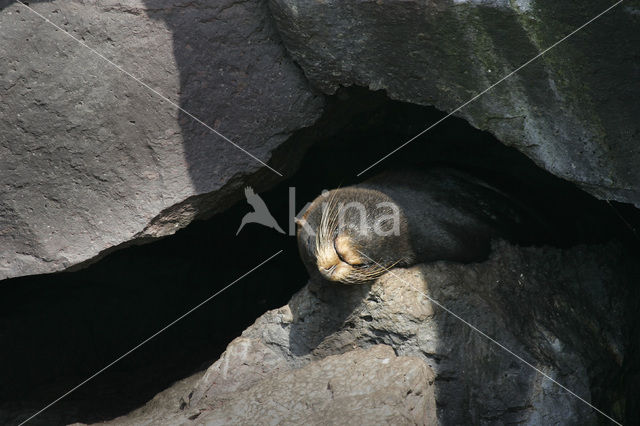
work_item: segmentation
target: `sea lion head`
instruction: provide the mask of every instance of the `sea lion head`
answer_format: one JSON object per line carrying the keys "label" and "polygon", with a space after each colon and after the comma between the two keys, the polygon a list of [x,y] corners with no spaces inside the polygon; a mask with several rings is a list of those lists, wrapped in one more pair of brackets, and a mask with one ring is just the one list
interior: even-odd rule
{"label": "sea lion head", "polygon": [[352,187],[333,190],[322,195],[315,200],[298,221],[298,244],[303,261],[312,275],[318,275],[327,280],[349,284],[358,284],[370,281],[385,273],[388,269],[407,260],[405,255],[408,250],[407,224],[400,209],[389,197],[377,190]]}

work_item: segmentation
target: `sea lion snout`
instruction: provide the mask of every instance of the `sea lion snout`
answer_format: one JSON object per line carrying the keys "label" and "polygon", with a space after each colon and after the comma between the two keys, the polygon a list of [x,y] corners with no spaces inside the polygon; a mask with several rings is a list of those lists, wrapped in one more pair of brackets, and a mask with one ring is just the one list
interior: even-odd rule
{"label": "sea lion snout", "polygon": [[318,268],[322,276],[327,279],[331,280],[335,280],[334,276],[333,275],[338,266],[339,265],[335,264],[328,268],[324,267],[320,267]]}
{"label": "sea lion snout", "polygon": [[332,245],[325,245],[317,255],[317,267],[322,276],[327,279],[333,281],[339,281],[349,274],[349,266],[342,261],[335,250]]}
{"label": "sea lion snout", "polygon": [[343,261],[351,265],[359,265],[364,263],[352,239],[349,235],[344,234],[340,234],[335,238],[333,243],[337,256]]}
{"label": "sea lion snout", "polygon": [[332,281],[341,281],[348,277],[352,270],[352,266],[350,261],[359,261],[355,254],[348,236],[340,235],[331,241],[319,242],[316,257],[317,268],[323,277]]}

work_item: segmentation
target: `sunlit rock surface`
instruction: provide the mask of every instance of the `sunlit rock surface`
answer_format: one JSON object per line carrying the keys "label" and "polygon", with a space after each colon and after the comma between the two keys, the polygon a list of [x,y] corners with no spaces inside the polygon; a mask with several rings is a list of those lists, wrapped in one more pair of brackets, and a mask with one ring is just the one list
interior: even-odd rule
{"label": "sunlit rock surface", "polygon": [[[220,211],[242,197],[241,187],[251,183],[258,191],[272,185],[279,176],[196,121],[19,3],[0,0],[0,171],[0,279],[61,270],[86,261],[123,244],[174,233],[197,217]],[[77,1],[28,1],[31,8],[137,78],[283,174],[290,172],[305,149],[290,146],[280,155],[277,150],[293,131],[313,123],[321,113],[323,99],[311,92],[303,75],[285,54],[264,1],[194,1],[188,2],[131,0],[90,2]]]}
{"label": "sunlit rock surface", "polygon": [[[114,421],[118,424],[144,424],[154,419],[227,421],[232,418],[258,424],[281,421],[321,422],[335,410],[346,424],[376,413],[393,413],[417,424],[432,424],[434,412],[429,396],[432,391],[437,405],[437,419],[444,424],[522,423],[527,424],[596,424],[599,415],[583,402],[469,326],[470,324],[585,400],[613,416],[620,416],[616,373],[624,362],[625,316],[625,287],[637,272],[617,245],[581,246],[565,250],[550,248],[520,248],[500,242],[487,262],[466,265],[442,262],[392,271],[371,285],[350,286],[311,282],[284,307],[266,313],[227,347],[225,354],[197,379],[192,378],[189,386],[180,383],[180,392],[170,389],[138,411]],[[357,388],[376,401],[375,410],[361,401],[363,410],[349,411],[346,396]],[[328,398],[336,380],[344,385],[344,398]],[[398,392],[406,392],[404,403],[398,402]],[[262,406],[262,420],[257,415],[257,406]],[[385,390],[377,391],[376,380]]]}
{"label": "sunlit rock surface", "polygon": [[[573,182],[600,198],[628,202],[640,207],[640,153],[637,140],[640,133],[640,68],[637,64],[640,53],[640,5],[637,1],[623,2],[460,110],[457,109],[613,5],[615,1],[496,0],[372,1],[268,0],[286,47],[312,84],[327,93],[332,93],[340,86],[360,85],[375,90],[384,89],[390,98],[425,105],[432,105],[465,118],[477,128],[490,131],[503,143],[517,148],[551,173]],[[411,143],[429,143],[429,135]],[[433,123],[424,122],[425,129]]]}

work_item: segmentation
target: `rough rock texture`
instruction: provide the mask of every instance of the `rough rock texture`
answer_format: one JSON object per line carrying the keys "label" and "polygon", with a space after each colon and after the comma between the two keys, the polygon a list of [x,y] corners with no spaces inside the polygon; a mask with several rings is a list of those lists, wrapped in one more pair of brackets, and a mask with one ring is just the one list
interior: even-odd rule
{"label": "rough rock texture", "polygon": [[[598,413],[431,301],[435,300],[577,394],[619,419],[622,413],[610,411],[619,395],[615,395],[616,374],[624,357],[625,314],[624,310],[625,288],[634,277],[622,249],[618,245],[581,246],[566,250],[546,248],[520,248],[499,242],[490,259],[482,263],[465,265],[442,262],[393,271],[371,285],[351,286],[312,282],[293,297],[287,306],[266,313],[237,338],[179,402],[175,397],[159,408],[156,402],[114,422],[118,424],[144,424],[169,418],[174,423],[190,418],[223,423],[233,418],[250,425],[259,420],[257,404],[266,423],[273,419],[322,423],[324,418],[354,424],[360,416],[379,415],[420,424],[433,422],[429,392],[435,391],[438,421],[444,424],[596,424]],[[377,403],[348,412],[353,390],[360,389]],[[436,375],[432,387],[430,371],[419,363],[427,363]],[[334,390],[333,405],[326,405],[330,388]],[[375,382],[379,381],[386,390],[378,394]],[[398,392],[407,395],[400,405]],[[380,344],[391,346],[398,357],[385,347]],[[332,418],[334,411],[346,417]],[[389,358],[389,365],[378,361]]]}
{"label": "rough rock texture", "polygon": [[[223,209],[241,197],[243,184],[252,184],[258,191],[274,183],[278,176],[141,85],[18,3],[4,0],[0,2],[0,167],[0,278],[55,271],[81,263],[123,243],[170,234],[189,223],[194,217]],[[324,100],[311,92],[303,75],[288,57],[273,27],[266,3],[260,0],[236,1],[84,1],[28,2],[35,10],[241,146],[282,173],[290,172],[303,150],[300,146],[286,149],[286,163],[277,150],[293,131],[313,123],[321,113]]]}
{"label": "rough rock texture", "polygon": [[[398,357],[390,346],[378,345],[366,350],[358,349],[340,355],[330,356],[301,368],[266,374],[256,361],[261,355],[273,351],[265,346],[260,350],[252,340],[240,338],[230,344],[227,354],[209,369],[197,385],[208,387],[209,397],[198,402],[199,409],[194,409],[195,401],[187,411],[141,410],[115,420],[109,424],[178,424],[183,423],[209,425],[242,424],[339,425],[358,424],[402,424],[437,425],[434,389],[434,374],[423,360],[413,357]],[[167,400],[162,394],[153,399],[152,404]],[[253,370],[251,375],[238,374],[236,367],[246,371]],[[256,368],[264,372],[260,377]],[[249,362],[244,367],[240,360]],[[180,382],[176,388],[184,389]]]}
{"label": "rough rock texture", "polygon": [[[333,93],[338,86],[361,85],[375,90],[384,89],[390,98],[436,107],[448,111],[454,110],[613,4],[610,0],[572,1],[538,0],[436,0],[430,1],[380,0],[355,1],[269,0],[270,6],[288,50],[314,85],[327,93]],[[457,113],[477,128],[490,131],[503,143],[516,147],[545,169],[560,177],[574,182],[598,197],[640,204],[640,151],[638,147],[640,106],[640,69],[637,59],[640,53],[640,2],[625,1],[609,12]],[[412,143],[428,143],[428,136]]]}
{"label": "rough rock texture", "polygon": [[210,389],[216,397],[215,405],[209,407],[197,421],[203,424],[290,424],[294,425],[311,424],[353,424],[356,419],[363,424],[437,424],[432,372],[425,362],[417,358],[397,357],[389,346],[376,346],[368,350],[354,350],[342,355],[331,356],[293,371],[277,374],[259,382],[245,392],[233,392],[227,401],[217,389]]}

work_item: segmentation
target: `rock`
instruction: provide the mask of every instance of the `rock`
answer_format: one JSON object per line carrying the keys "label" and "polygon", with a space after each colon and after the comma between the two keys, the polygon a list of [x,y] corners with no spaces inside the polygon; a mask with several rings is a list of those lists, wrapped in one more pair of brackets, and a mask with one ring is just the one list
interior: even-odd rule
{"label": "rock", "polygon": [[[167,389],[159,393],[150,401],[142,407],[124,416],[119,417],[109,422],[101,422],[95,424],[133,424],[137,426],[147,425],[168,424],[180,424],[181,421],[187,420],[183,411],[176,408],[176,401],[179,401],[183,394],[191,390],[202,374],[196,374],[177,382]],[[75,426],[84,425],[84,423],[74,423],[69,426]]]}
{"label": "rock", "polygon": [[397,357],[389,346],[379,345],[366,350],[354,350],[341,355],[330,356],[320,361],[311,363],[302,368],[275,375],[261,381],[246,391],[233,394],[230,399],[219,403],[219,407],[206,409],[196,422],[205,425],[244,424],[316,424],[346,425],[355,424],[402,424],[437,425],[432,371],[423,360],[411,357]]}
{"label": "rock", "polygon": [[429,300],[426,294],[586,400],[592,400],[591,384],[603,380],[619,367],[624,357],[624,311],[625,287],[633,279],[620,273],[624,256],[617,246],[582,246],[567,250],[547,248],[521,248],[502,243],[497,245],[491,258],[483,263],[464,265],[444,262],[396,270],[369,286],[332,285],[312,282],[294,297],[286,307],[267,313],[243,333],[243,337],[264,343],[296,368],[325,357],[379,344],[391,345],[398,355],[419,357],[429,364],[436,374],[436,399],[440,408],[439,419],[445,424],[513,423],[588,424],[595,422],[598,415],[585,404]]}
{"label": "rock", "polygon": [[428,2],[396,0],[348,2],[307,0],[270,0],[269,4],[288,50],[314,85],[326,93],[334,93],[339,86],[360,85],[375,90],[384,89],[390,98],[425,105],[431,105],[464,118],[477,128],[491,132],[503,143],[517,148],[551,173],[578,184],[583,189],[600,198],[640,204],[640,152],[637,148],[640,110],[640,68],[636,65],[640,51],[640,9],[636,3],[622,3],[459,111],[459,107],[609,7],[613,2],[495,1],[473,0]]}
{"label": "rock", "polygon": [[216,399],[223,395],[246,390],[250,388],[267,375],[278,371],[290,369],[288,363],[271,349],[259,341],[248,339],[238,338],[231,343],[218,361],[211,366],[201,378],[185,402],[197,407],[201,401],[205,401],[210,397]]}
{"label": "rock", "polygon": [[191,419],[208,424],[239,423],[243,424],[282,423],[354,423],[359,418],[368,419],[360,423],[381,423],[375,417],[394,423],[434,424],[434,404],[430,400],[432,391],[437,405],[437,420],[443,424],[597,424],[599,414],[543,375],[548,376],[614,418],[623,414],[610,412],[612,406],[620,405],[618,373],[625,356],[624,344],[630,332],[624,308],[631,282],[638,279],[637,269],[618,244],[579,246],[564,250],[546,247],[518,247],[499,241],[487,262],[468,264],[441,262],[404,269],[397,268],[370,285],[351,286],[313,281],[296,294],[286,306],[264,314],[229,345],[222,357],[178,400],[176,391],[171,391],[172,401],[157,396],[146,408],[116,420],[115,424],[148,424],[151,419],[171,419],[172,424]]}
{"label": "rock", "polygon": [[[61,270],[91,260],[115,248],[174,233],[196,218],[218,212],[242,197],[241,187],[248,184],[260,190],[270,186],[280,177],[173,106],[17,2],[0,0],[0,29],[2,33],[0,73],[0,213],[0,279]],[[283,174],[292,171],[305,148],[301,146],[287,147],[282,145],[292,132],[315,122],[323,107],[323,98],[312,93],[303,75],[286,55],[264,1],[175,2],[138,0],[89,2],[75,1],[28,2],[30,7],[96,51]]]}
{"label": "rock", "polygon": [[[197,409],[168,412],[162,415],[162,410],[141,410],[108,423],[122,425],[162,423],[167,424],[179,424],[193,419],[196,424],[209,425],[240,424],[266,425],[271,424],[311,424],[315,425],[326,424],[345,425],[357,423],[362,424],[400,424],[437,425],[433,373],[423,360],[413,357],[398,357],[389,346],[379,345],[366,349],[356,349],[341,355],[329,356],[319,361],[310,363],[299,369],[288,369],[270,374],[261,373],[262,368],[250,362],[245,370],[254,368],[253,375],[238,374],[229,368],[242,366],[233,361],[255,356],[250,353],[252,344],[246,339],[240,338],[231,343],[224,357],[213,365],[199,382],[198,387],[206,386],[210,393],[205,403],[198,399]],[[157,396],[152,402],[154,406],[167,398]],[[217,381],[223,375],[223,382]]]}

